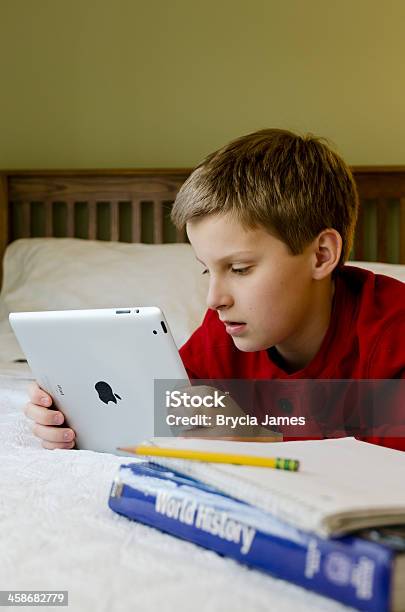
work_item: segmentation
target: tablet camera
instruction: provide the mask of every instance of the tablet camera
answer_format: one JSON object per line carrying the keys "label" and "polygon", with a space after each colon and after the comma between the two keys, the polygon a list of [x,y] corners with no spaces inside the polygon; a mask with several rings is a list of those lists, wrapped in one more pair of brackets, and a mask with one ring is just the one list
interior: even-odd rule
{"label": "tablet camera", "polygon": [[[168,332],[167,328],[164,321],[161,321],[161,326],[164,333],[167,334]],[[156,335],[158,334],[158,332],[157,330],[153,330],[153,334]]]}

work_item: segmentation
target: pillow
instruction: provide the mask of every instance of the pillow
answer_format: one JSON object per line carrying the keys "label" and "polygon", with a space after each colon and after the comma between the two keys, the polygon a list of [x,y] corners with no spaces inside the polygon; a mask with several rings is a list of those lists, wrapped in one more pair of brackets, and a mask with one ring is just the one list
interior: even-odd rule
{"label": "pillow", "polygon": [[0,360],[12,360],[24,357],[8,323],[8,314],[13,311],[31,311],[156,305],[161,307],[168,321],[178,348],[182,345],[199,325],[206,308],[205,302],[207,287],[207,282],[189,244],[176,244],[154,245],[94,241],[66,238],[32,238],[17,240],[7,247],[4,262],[4,281],[0,299]]}
{"label": "pillow", "polygon": [[[181,346],[201,322],[206,306],[207,277],[201,276],[201,269],[194,256],[191,246],[187,244],[150,245],[95,241],[65,238],[33,238],[17,240],[8,246],[4,260],[4,280],[0,300],[0,362],[24,358],[8,322],[8,314],[13,311],[25,311],[156,305],[162,308],[170,325],[177,347]],[[348,263],[405,281],[405,265],[353,261]]]}

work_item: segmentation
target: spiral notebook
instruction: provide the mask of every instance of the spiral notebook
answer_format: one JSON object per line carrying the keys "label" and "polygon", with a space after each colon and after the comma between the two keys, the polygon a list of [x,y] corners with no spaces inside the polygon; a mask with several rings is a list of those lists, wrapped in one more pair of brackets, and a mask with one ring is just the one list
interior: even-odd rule
{"label": "spiral notebook", "polygon": [[174,448],[300,459],[300,472],[293,472],[244,466],[219,464],[154,457],[152,461],[198,479],[207,484],[213,485],[227,494],[265,510],[284,521],[307,531],[312,531],[323,537],[342,534],[363,528],[405,523],[405,453],[349,438],[311,441],[300,441],[277,443],[258,443],[172,438],[154,438],[149,444]]}

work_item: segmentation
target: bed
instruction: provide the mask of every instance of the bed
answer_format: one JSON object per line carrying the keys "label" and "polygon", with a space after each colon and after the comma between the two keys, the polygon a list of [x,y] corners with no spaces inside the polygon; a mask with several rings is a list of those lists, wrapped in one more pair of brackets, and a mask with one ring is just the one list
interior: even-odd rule
{"label": "bed", "polygon": [[[190,170],[165,170],[0,172],[0,255],[4,262],[2,292],[0,298],[0,459],[1,463],[0,556],[1,590],[69,590],[69,605],[73,611],[165,610],[245,610],[310,611],[344,610],[343,606],[242,566],[197,547],[116,515],[106,505],[111,482],[123,458],[86,451],[45,451],[34,436],[21,408],[27,400],[27,384],[32,377],[6,319],[11,310],[99,307],[155,303],[163,307],[179,347],[199,323],[204,311],[205,284],[184,234],[174,229],[169,220],[170,207],[178,189]],[[364,266],[405,280],[405,168],[354,168],[362,203],[353,255]]]}

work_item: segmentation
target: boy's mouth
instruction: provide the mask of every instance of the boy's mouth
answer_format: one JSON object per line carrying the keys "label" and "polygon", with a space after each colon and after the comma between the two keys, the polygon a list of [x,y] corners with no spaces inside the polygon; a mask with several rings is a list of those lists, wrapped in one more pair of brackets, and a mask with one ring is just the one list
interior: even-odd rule
{"label": "boy's mouth", "polygon": [[223,322],[226,328],[226,332],[231,335],[234,336],[234,335],[238,335],[244,331],[246,327],[246,323],[242,322],[232,321],[225,321],[227,320],[223,321]]}

